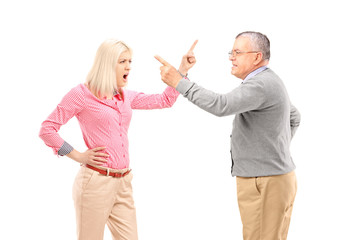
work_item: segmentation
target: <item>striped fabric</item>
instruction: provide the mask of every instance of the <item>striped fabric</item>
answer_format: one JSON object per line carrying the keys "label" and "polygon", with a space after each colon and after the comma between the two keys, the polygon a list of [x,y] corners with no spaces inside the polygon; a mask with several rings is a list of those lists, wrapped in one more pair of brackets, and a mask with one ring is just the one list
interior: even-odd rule
{"label": "striped fabric", "polygon": [[74,116],[78,119],[86,146],[90,149],[105,146],[104,152],[110,155],[107,162],[102,166],[116,169],[129,168],[128,138],[127,134],[132,114],[132,109],[158,109],[171,107],[175,102],[179,94],[174,88],[167,87],[162,94],[148,94],[140,93],[128,90],[123,90],[124,101],[122,100],[120,94],[116,94],[112,99],[99,99],[93,95],[89,89],[83,84],[80,84],[67,93],[56,108],[42,124],[39,135],[46,145],[52,148],[55,154],[60,155],[65,155],[73,150],[72,146],[63,140],[58,133],[61,126],[69,121]]}

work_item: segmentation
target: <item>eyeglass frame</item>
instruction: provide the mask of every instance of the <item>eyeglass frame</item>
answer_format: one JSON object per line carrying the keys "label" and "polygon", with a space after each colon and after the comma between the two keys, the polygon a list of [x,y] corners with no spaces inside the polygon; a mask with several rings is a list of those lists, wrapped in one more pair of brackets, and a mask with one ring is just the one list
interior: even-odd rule
{"label": "eyeglass frame", "polygon": [[[229,51],[231,52],[228,52],[229,57],[235,57],[241,54],[250,53],[257,53],[262,51],[251,51],[245,52],[233,50]],[[235,55],[234,53],[235,51]]]}

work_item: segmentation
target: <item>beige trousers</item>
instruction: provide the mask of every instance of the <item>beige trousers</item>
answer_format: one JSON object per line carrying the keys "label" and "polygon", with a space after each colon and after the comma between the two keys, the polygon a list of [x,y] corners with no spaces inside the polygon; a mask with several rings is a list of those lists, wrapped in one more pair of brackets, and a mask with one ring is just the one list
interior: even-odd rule
{"label": "beige trousers", "polygon": [[250,178],[238,177],[236,178],[237,184],[238,203],[243,227],[243,240],[286,240],[289,227],[292,210],[297,190],[297,183],[295,171],[282,175],[262,177],[254,177]]}
{"label": "beige trousers", "polygon": [[[76,214],[77,230],[77,235],[79,240],[99,240],[103,239],[105,224],[108,226],[114,240],[138,240],[137,234],[136,213],[134,205],[131,181],[133,176],[131,172],[123,178],[116,178],[109,176],[102,175],[99,173],[84,166],[82,166],[79,171],[74,182],[73,189],[73,196]],[[116,170],[119,172],[126,172],[128,169]]]}

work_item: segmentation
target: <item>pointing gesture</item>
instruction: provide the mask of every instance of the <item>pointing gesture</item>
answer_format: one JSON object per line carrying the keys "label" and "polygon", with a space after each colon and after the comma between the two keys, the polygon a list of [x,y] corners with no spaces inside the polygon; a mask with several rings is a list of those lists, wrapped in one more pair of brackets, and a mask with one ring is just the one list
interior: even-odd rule
{"label": "pointing gesture", "polygon": [[163,66],[172,66],[162,58],[160,56],[156,55],[155,56],[155,57],[159,62],[163,64]]}
{"label": "pointing gesture", "polygon": [[161,78],[164,83],[171,87],[176,88],[176,87],[181,79],[182,79],[182,77],[176,69],[170,64],[162,58],[160,56],[156,55],[155,57],[163,66],[160,67],[161,73]]}
{"label": "pointing gesture", "polygon": [[189,51],[193,51],[198,41],[199,40],[195,40],[195,41]]}
{"label": "pointing gesture", "polygon": [[193,51],[195,47],[198,42],[198,40],[196,40],[192,45],[188,52],[183,56],[182,61],[179,68],[179,72],[184,75],[186,75],[189,69],[193,67],[195,65],[196,61],[196,59]]}
{"label": "pointing gesture", "polygon": [[169,86],[176,88],[179,82],[182,78],[181,74],[186,75],[189,69],[193,67],[196,62],[196,60],[193,51],[198,41],[197,39],[192,45],[188,52],[183,56],[181,64],[178,71],[170,64],[162,58],[160,56],[156,55],[155,57],[163,66],[160,67],[161,73],[161,80]]}

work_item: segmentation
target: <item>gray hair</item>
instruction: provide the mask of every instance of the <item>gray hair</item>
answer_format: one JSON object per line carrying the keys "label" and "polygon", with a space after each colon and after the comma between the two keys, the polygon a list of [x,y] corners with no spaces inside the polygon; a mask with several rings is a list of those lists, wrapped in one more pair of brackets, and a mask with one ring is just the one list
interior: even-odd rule
{"label": "gray hair", "polygon": [[270,58],[270,42],[266,35],[263,34],[259,32],[248,31],[240,33],[236,37],[236,39],[241,36],[244,37],[248,37],[250,40],[251,46],[253,51],[258,51],[262,52],[264,61],[265,60],[269,60]]}

